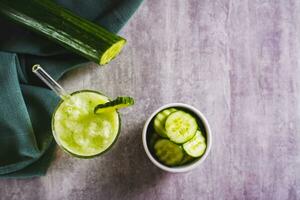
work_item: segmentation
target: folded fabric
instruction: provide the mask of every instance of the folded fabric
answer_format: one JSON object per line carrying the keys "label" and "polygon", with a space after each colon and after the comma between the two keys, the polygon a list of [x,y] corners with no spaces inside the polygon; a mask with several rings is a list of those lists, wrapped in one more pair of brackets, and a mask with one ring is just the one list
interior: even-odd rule
{"label": "folded fabric", "polygon": [[[33,64],[40,64],[53,78],[58,79],[66,72],[81,65],[86,60],[65,50],[65,49],[42,37],[8,21],[4,18],[0,16],[0,22],[1,26],[0,33],[0,106],[0,178],[25,178],[44,175],[53,157],[55,146],[51,130],[51,115],[59,100],[57,96],[51,91],[32,74],[31,69]],[[84,1],[66,0],[56,0],[56,2],[73,11],[83,17],[103,26],[113,32],[118,32],[123,26],[142,2],[142,0],[88,0]]]}

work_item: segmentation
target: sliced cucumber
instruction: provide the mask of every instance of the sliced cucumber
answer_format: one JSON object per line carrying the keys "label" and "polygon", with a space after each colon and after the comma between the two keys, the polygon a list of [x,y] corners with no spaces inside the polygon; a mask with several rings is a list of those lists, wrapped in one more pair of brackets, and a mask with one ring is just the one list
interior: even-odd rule
{"label": "sliced cucumber", "polygon": [[198,130],[193,138],[187,142],[183,144],[183,148],[186,153],[190,156],[195,157],[199,157],[203,155],[205,151],[206,147],[206,144],[205,139],[201,132]]}
{"label": "sliced cucumber", "polygon": [[197,130],[198,126],[196,119],[191,115],[183,111],[177,111],[172,113],[171,113],[166,120],[165,125],[166,133],[170,140],[174,142],[179,144],[184,143],[193,138]]}
{"label": "sliced cucumber", "polygon": [[154,146],[154,150],[157,157],[163,164],[170,166],[174,166],[181,163],[182,160],[184,156],[184,152],[181,146],[178,145],[174,143],[167,139],[161,139],[157,141]]}
{"label": "sliced cucumber", "polygon": [[195,158],[190,156],[186,154],[185,154],[183,159],[182,160],[180,164],[182,165],[192,162]]}
{"label": "sliced cucumber", "polygon": [[115,100],[111,101],[108,102],[104,104],[100,104],[95,107],[94,112],[94,113],[98,113],[109,112],[119,109],[130,106],[134,104],[134,99],[130,97],[117,97]]}
{"label": "sliced cucumber", "polygon": [[171,109],[166,109],[162,111],[159,112],[156,116],[154,120],[154,128],[157,133],[161,136],[166,138],[167,137],[166,133],[165,124],[167,117],[172,113],[178,110],[174,108],[169,108]]}
{"label": "sliced cucumber", "polygon": [[155,144],[157,140],[161,139],[160,135],[158,135],[158,134],[154,132],[155,133],[150,134],[149,142],[149,146],[152,150],[154,148],[154,144]]}

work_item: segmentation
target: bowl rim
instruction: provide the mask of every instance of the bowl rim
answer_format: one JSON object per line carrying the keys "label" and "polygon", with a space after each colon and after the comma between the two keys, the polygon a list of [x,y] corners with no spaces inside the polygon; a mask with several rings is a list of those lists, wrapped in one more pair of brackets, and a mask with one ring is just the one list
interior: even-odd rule
{"label": "bowl rim", "polygon": [[[189,171],[195,168],[204,162],[210,152],[212,143],[212,135],[210,126],[205,116],[196,108],[190,105],[183,103],[170,103],[160,107],[153,112],[152,113],[145,123],[142,134],[142,140],[144,149],[148,157],[153,164],[161,169],[165,171],[176,173],[185,172]],[[206,141],[207,145],[205,153],[196,161],[186,165],[181,166],[171,167],[164,165],[157,161],[152,155],[148,147],[147,142],[147,134],[148,128],[150,123],[157,113],[165,109],[170,108],[172,107],[181,107],[191,111],[194,114],[198,116],[202,123],[205,129],[206,133]]]}

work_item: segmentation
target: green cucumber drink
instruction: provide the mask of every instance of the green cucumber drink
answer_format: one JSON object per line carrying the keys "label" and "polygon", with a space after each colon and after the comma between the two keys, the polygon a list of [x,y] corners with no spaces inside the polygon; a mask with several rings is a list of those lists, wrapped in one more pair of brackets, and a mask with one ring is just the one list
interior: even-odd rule
{"label": "green cucumber drink", "polygon": [[88,158],[98,155],[109,149],[117,138],[120,130],[120,117],[116,109],[105,112],[94,114],[94,108],[99,104],[104,104],[110,101],[106,96],[94,91],[85,90],[83,91],[79,91],[71,94],[69,98],[61,101],[53,115],[52,122],[52,128],[56,142],[65,150],[75,156]]}

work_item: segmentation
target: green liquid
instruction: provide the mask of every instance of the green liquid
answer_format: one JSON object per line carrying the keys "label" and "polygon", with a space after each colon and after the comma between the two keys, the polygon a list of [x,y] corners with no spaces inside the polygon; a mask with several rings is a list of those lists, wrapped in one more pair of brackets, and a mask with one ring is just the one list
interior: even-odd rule
{"label": "green liquid", "polygon": [[114,143],[119,131],[119,114],[115,111],[98,114],[94,114],[94,108],[99,104],[105,103],[109,101],[107,97],[92,91],[82,91],[73,93],[69,99],[62,101],[55,112],[52,123],[53,127],[54,137],[59,145],[72,154],[84,157],[89,157],[97,155],[105,151]]}

